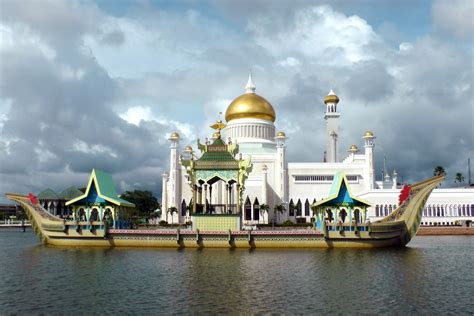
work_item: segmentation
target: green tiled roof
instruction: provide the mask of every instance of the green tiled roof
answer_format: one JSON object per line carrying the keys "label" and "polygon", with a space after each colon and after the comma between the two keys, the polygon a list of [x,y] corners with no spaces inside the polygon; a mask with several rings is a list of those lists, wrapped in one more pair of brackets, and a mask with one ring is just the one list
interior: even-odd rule
{"label": "green tiled roof", "polygon": [[79,201],[87,197],[89,193],[91,185],[95,185],[97,192],[100,197],[113,203],[118,205],[130,207],[134,207],[135,205],[119,197],[115,189],[112,178],[111,174],[104,172],[99,170],[93,169],[89,181],[86,193],[82,194],[78,197],[68,201],[65,205],[69,205]]}
{"label": "green tiled roof", "polygon": [[59,197],[65,200],[69,200],[80,196],[84,193],[81,191],[73,186],[71,186],[60,193]]}
{"label": "green tiled roof", "polygon": [[59,195],[53,190],[49,188],[45,190],[38,194],[38,198],[40,199],[55,200],[60,199]]}
{"label": "green tiled roof", "polygon": [[203,154],[198,161],[236,161],[232,155],[227,151],[223,152],[222,151],[216,152],[208,151]]}

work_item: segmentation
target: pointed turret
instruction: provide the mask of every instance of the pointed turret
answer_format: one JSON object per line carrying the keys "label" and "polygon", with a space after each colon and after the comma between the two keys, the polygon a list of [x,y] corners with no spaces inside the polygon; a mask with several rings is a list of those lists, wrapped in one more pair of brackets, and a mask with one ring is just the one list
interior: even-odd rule
{"label": "pointed turret", "polygon": [[249,73],[248,81],[245,87],[245,92],[248,93],[255,93],[256,87],[252,79],[252,75],[253,74]]}

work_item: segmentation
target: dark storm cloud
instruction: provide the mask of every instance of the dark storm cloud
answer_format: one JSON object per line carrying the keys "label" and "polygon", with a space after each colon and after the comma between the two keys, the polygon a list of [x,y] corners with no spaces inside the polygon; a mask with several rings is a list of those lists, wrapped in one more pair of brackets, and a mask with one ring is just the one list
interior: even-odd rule
{"label": "dark storm cloud", "polygon": [[[75,13],[65,3],[49,2],[40,7],[35,3],[28,5],[24,2],[4,2],[11,15],[3,21],[13,34],[23,32],[26,26],[30,31],[22,34],[26,37],[30,36],[33,40],[24,40],[0,50],[1,69],[0,84],[0,93],[2,100],[9,100],[10,107],[3,125],[0,152],[1,191],[36,192],[50,186],[59,190],[71,184],[82,186],[73,175],[83,180],[93,167],[117,174],[129,173],[128,179],[120,179],[123,187],[133,187],[126,184],[137,182],[130,176],[132,170],[151,169],[161,170],[161,164],[166,158],[166,151],[156,150],[155,143],[171,130],[170,126],[153,122],[136,126],[128,123],[119,117],[113,110],[115,104],[121,101],[123,95],[118,85],[97,62],[89,50],[83,48],[82,39],[88,32],[94,32],[101,21],[87,21],[94,15],[81,5]],[[141,178],[148,180],[142,184],[158,193],[160,182],[158,173]],[[43,49],[38,49],[37,35],[44,40]]]}

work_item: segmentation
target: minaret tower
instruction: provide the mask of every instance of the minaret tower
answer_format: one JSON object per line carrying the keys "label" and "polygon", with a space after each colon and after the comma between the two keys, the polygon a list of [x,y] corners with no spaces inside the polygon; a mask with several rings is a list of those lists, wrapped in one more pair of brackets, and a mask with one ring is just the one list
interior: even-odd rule
{"label": "minaret tower", "polygon": [[362,138],[364,139],[365,143],[364,148],[365,146],[365,156],[364,177],[365,189],[370,190],[374,189],[375,183],[375,174],[374,159],[373,152],[375,135],[371,131],[367,131]]}
{"label": "minaret tower", "polygon": [[324,117],[326,121],[327,149],[326,147],[327,158],[326,162],[331,162],[333,163],[338,161],[338,134],[339,132],[338,127],[339,123],[338,120],[341,114],[337,110],[339,99],[332,89],[331,89],[328,95],[324,98],[324,102],[326,105],[326,111]]}
{"label": "minaret tower", "polygon": [[[180,182],[180,170],[178,150],[179,144],[180,136],[177,132],[173,132],[169,137],[170,145],[170,165],[168,185],[169,195],[168,194],[167,207],[175,207],[179,209],[180,205],[180,190],[181,186],[179,180]],[[175,214],[172,216],[176,216],[179,218],[179,214]]]}
{"label": "minaret tower", "polygon": [[280,199],[280,201],[276,201],[276,204],[284,204],[284,205],[288,202],[286,181],[287,179],[287,169],[285,155],[285,146],[286,148],[285,142],[287,138],[284,132],[278,132],[275,138],[276,145],[277,151],[277,156],[275,170],[275,187],[277,195]]}

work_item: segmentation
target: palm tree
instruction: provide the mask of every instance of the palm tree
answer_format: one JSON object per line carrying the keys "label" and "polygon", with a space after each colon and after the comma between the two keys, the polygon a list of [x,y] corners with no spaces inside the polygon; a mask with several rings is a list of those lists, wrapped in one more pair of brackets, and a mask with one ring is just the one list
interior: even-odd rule
{"label": "palm tree", "polygon": [[173,207],[168,208],[167,212],[167,216],[168,218],[168,213],[172,214],[171,215],[171,224],[173,224],[173,215],[174,213],[178,213],[178,209],[177,208],[173,206]]}
{"label": "palm tree", "polygon": [[286,209],[285,208],[282,204],[279,204],[274,207],[274,212],[276,219],[277,217],[277,223],[278,221],[278,213],[282,214],[284,213]]}
{"label": "palm tree", "polygon": [[460,172],[456,173],[455,178],[455,182],[454,180],[455,184],[457,182],[459,183],[464,182],[464,175],[463,177],[462,173],[458,173]]}
{"label": "palm tree", "polygon": [[260,207],[260,213],[262,217],[263,220],[263,216],[265,213],[265,212],[269,213],[268,212],[270,208],[269,205],[265,204],[261,204]]}
{"label": "palm tree", "polygon": [[441,166],[437,166],[434,168],[434,172],[433,175],[435,176],[446,175],[446,173],[443,167]]}

